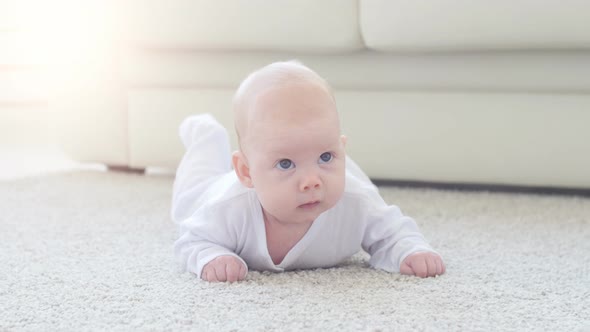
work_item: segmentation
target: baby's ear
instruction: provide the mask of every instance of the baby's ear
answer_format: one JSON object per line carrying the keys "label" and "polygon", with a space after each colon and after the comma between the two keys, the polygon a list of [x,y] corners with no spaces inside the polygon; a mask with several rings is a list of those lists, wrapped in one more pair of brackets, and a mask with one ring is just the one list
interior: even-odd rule
{"label": "baby's ear", "polygon": [[234,170],[238,178],[243,185],[249,188],[253,188],[253,184],[250,175],[248,164],[244,154],[240,151],[235,151],[232,155],[232,162]]}
{"label": "baby's ear", "polygon": [[341,135],[340,139],[343,146],[344,148],[346,145],[347,141],[347,137],[345,135]]}

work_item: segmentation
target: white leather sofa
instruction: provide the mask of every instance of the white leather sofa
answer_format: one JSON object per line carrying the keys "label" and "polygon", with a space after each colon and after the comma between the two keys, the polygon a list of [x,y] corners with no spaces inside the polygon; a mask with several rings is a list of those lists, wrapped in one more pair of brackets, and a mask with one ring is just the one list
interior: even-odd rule
{"label": "white leather sofa", "polygon": [[242,79],[251,71],[276,60],[299,59],[325,77],[334,89],[348,143],[348,152],[373,179],[585,188],[590,188],[590,2],[579,0],[472,1],[468,0],[208,0],[146,0],[125,2],[126,9],[96,11],[93,15],[103,15],[99,42],[88,43],[87,52],[63,66],[53,106],[65,115],[60,127],[65,149],[79,160],[140,169],[153,166],[175,169],[184,151],[176,133],[179,124],[187,115],[208,112],[216,116],[230,131],[235,144],[230,106],[232,94]]}

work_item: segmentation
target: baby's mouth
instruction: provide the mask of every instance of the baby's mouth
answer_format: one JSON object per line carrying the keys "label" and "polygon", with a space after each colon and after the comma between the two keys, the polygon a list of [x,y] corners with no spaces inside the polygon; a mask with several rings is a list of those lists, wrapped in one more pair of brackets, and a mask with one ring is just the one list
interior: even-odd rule
{"label": "baby's mouth", "polygon": [[311,201],[313,202],[304,203],[306,204],[299,205],[299,208],[306,209],[311,209],[319,205],[320,201]]}

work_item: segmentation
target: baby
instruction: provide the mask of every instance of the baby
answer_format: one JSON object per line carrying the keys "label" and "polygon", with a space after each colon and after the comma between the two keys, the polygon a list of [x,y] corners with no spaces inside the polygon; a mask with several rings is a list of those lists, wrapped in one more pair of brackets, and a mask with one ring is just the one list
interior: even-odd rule
{"label": "baby", "polygon": [[387,205],[367,176],[345,153],[346,136],[341,135],[338,112],[330,87],[320,76],[300,63],[292,61],[270,64],[249,75],[241,84],[234,97],[234,118],[240,149],[231,155],[227,131],[209,115],[191,116],[180,126],[180,136],[187,150],[178,169],[173,191],[172,218],[180,225],[180,237],[175,243],[175,252],[186,269],[207,281],[233,282],[244,279],[249,269],[276,272],[334,266],[363,249],[370,254],[370,265],[382,270],[423,277],[441,275],[446,271],[442,259],[428,244],[412,219],[402,214],[396,206]]}

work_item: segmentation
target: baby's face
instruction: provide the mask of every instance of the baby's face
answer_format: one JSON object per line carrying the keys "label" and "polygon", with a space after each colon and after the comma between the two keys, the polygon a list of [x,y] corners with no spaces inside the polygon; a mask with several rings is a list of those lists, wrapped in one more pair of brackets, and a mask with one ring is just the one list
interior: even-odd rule
{"label": "baby's face", "polygon": [[345,178],[345,160],[344,137],[340,135],[339,121],[334,102],[331,96],[322,89],[312,85],[298,85],[272,89],[258,96],[250,119],[247,137],[243,143],[252,181],[267,218],[273,218],[281,223],[296,224],[312,222],[322,213],[335,205],[343,194]]}

